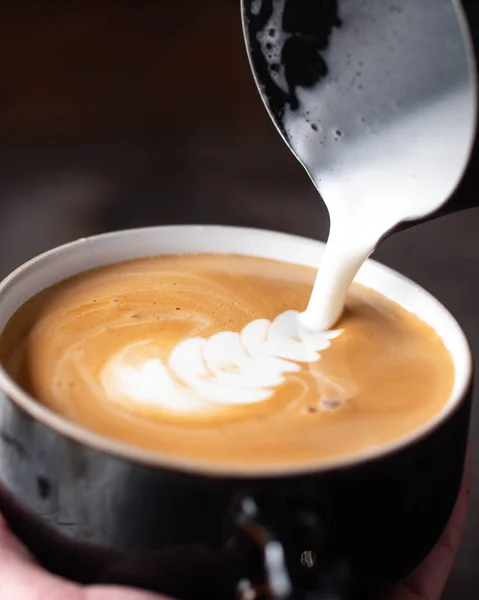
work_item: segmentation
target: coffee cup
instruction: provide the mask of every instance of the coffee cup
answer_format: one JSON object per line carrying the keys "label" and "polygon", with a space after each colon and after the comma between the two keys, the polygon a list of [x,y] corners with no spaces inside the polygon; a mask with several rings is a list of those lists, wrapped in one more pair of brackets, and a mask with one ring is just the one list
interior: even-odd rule
{"label": "coffee cup", "polygon": [[[197,598],[310,598],[334,591],[338,597],[380,597],[384,586],[409,574],[435,545],[451,514],[460,487],[469,428],[473,366],[467,339],[455,319],[435,298],[408,279],[371,260],[361,270],[357,281],[390,298],[434,328],[451,354],[456,372],[453,389],[445,407],[416,431],[363,455],[300,467],[279,465],[260,468],[202,464],[201,460],[174,459],[107,439],[61,417],[28,395],[0,368],[0,507],[15,532],[45,567],[64,577],[84,583],[125,584],[157,591],[181,600]],[[280,260],[316,267],[324,247],[320,242],[275,232],[218,226],[179,226],[131,230],[82,239],[45,253],[16,270],[0,286],[0,329],[23,303],[42,290],[81,271],[126,260],[155,255],[205,252],[246,255]]]}

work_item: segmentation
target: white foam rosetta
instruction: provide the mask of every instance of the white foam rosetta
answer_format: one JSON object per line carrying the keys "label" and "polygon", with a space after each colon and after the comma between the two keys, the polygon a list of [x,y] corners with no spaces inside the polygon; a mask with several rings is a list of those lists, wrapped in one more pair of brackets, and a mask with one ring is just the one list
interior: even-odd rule
{"label": "white foam rosetta", "polygon": [[239,333],[228,331],[217,333],[209,338],[195,337],[180,342],[173,350],[166,364],[158,357],[153,356],[158,340],[146,340],[130,345],[111,357],[101,374],[101,383],[108,398],[132,402],[177,413],[200,411],[220,405],[241,405],[261,402],[273,397],[276,387],[284,382],[287,374],[300,371],[302,363],[314,363],[320,360],[320,352],[328,348],[332,340],[340,335],[343,331],[308,332],[301,329],[298,312],[290,310],[281,314],[275,320],[259,319],[251,322]]}

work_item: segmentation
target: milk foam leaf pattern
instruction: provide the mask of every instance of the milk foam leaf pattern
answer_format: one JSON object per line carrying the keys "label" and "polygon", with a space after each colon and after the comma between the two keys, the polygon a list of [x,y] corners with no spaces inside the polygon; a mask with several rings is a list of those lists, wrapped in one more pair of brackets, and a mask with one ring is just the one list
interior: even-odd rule
{"label": "milk foam leaf pattern", "polygon": [[340,335],[342,331],[314,332],[301,331],[298,312],[291,310],[281,314],[272,321],[265,319],[257,319],[246,325],[240,333],[228,331],[220,332],[208,338],[194,337],[182,341],[173,349],[166,364],[158,357],[151,357],[156,340],[148,340],[130,345],[112,357],[102,372],[102,385],[108,397],[113,400],[118,399],[178,413],[190,410],[209,409],[222,405],[245,405],[266,401],[274,395],[276,387],[285,382],[288,375],[299,372],[302,364],[320,361],[320,352],[329,348],[332,340]]}

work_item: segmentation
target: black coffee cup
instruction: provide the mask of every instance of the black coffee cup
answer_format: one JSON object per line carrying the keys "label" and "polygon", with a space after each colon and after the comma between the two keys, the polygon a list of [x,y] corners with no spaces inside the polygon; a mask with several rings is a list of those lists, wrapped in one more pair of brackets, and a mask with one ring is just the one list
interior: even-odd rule
{"label": "black coffee cup", "polygon": [[[280,599],[381,598],[386,585],[409,574],[435,545],[449,518],[458,495],[465,459],[471,402],[472,362],[467,340],[456,321],[440,303],[414,283],[370,260],[361,271],[357,280],[391,298],[432,326],[444,341],[453,358],[456,371],[454,389],[445,408],[423,426],[399,440],[342,461],[319,461],[306,467],[232,468],[152,454],[102,437],[62,418],[27,395],[1,369],[0,374],[0,508],[16,533],[48,570],[78,582],[131,585],[157,591],[180,600],[271,598]],[[15,271],[0,286],[0,329],[20,305],[42,289],[83,270],[124,260],[154,255],[193,252],[239,253],[316,266],[324,246],[319,242],[273,232],[223,227],[180,226],[127,231],[80,240],[44,254]]]}

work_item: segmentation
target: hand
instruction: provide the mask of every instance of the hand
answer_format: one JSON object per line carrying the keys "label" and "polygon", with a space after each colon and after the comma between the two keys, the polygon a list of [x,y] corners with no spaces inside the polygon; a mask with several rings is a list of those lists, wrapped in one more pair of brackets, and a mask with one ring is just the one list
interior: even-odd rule
{"label": "hand", "polygon": [[460,494],[449,523],[436,546],[421,566],[406,579],[395,587],[387,600],[440,600],[443,594],[453,566],[463,536],[469,502],[472,479],[471,457],[468,453]]}
{"label": "hand", "polygon": [[7,600],[168,600],[155,594],[110,586],[96,586],[84,587],[69,582],[46,572],[37,564],[32,556],[20,542],[14,538],[4,519],[0,515],[0,598]]}

